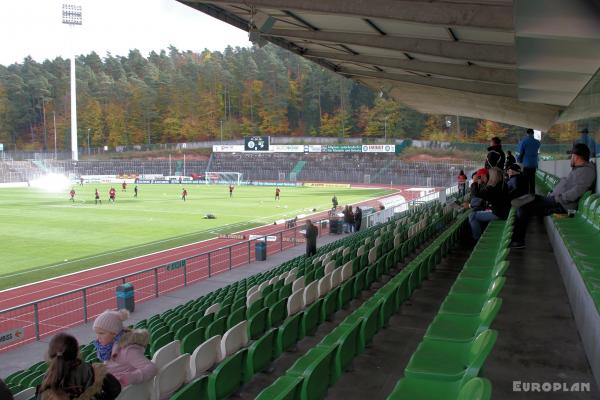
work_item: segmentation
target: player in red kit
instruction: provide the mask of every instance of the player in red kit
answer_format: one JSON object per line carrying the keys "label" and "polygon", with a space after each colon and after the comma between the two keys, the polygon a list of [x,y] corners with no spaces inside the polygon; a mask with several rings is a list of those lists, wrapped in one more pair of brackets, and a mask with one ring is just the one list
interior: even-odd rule
{"label": "player in red kit", "polygon": [[99,193],[97,187],[95,190],[95,204],[98,204],[99,201],[101,205],[100,193],[99,195]]}
{"label": "player in red kit", "polygon": [[280,189],[277,187],[275,191],[275,200],[280,200]]}
{"label": "player in red kit", "polygon": [[69,194],[70,194],[70,199],[73,203],[74,201],[74,197],[76,192],[75,192],[74,188],[72,188]]}
{"label": "player in red kit", "polygon": [[186,201],[187,194],[188,194],[186,189],[184,188],[183,187],[182,196],[183,197],[181,197],[184,202]]}
{"label": "player in red kit", "polygon": [[111,189],[109,191],[109,200],[113,202],[114,204],[116,195],[116,191],[115,189],[111,187]]}

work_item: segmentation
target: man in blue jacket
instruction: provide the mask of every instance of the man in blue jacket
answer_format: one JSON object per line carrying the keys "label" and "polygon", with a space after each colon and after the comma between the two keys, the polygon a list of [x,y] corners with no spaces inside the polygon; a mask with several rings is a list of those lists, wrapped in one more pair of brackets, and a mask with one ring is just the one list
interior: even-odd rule
{"label": "man in blue jacket", "polygon": [[538,165],[538,153],[540,146],[540,141],[534,138],[534,133],[533,129],[527,129],[527,136],[518,144],[517,149],[518,156],[516,160],[524,166],[522,172],[528,184],[529,193],[535,194],[535,176]]}

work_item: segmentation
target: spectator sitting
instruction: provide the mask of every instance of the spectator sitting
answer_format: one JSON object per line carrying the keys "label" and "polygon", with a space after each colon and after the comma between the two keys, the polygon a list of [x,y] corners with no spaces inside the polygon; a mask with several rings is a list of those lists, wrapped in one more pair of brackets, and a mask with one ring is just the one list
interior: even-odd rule
{"label": "spectator sitting", "polygon": [[506,156],[505,167],[507,170],[511,165],[516,164],[516,159],[510,150],[506,152]]}
{"label": "spectator sitting", "polygon": [[[478,240],[481,235],[484,225],[491,221],[499,219],[506,219],[510,210],[510,202],[507,196],[502,171],[495,167],[489,170],[487,175],[484,173],[478,173],[474,182],[472,185],[471,190],[474,196],[484,199],[490,204],[491,210],[474,211],[469,217],[473,239]],[[488,161],[492,161],[492,163],[497,160],[488,157]]]}
{"label": "spectator sitting", "polygon": [[49,365],[41,384],[36,391],[36,399],[41,400],[58,400],[79,399],[102,400],[113,400],[118,396],[121,390],[121,386],[116,378],[107,372],[107,368],[102,364],[91,364],[81,361],[79,357],[79,348],[77,340],[72,336],[64,333],[60,333],[52,338],[48,346],[47,360]]}
{"label": "spectator sitting", "polygon": [[590,152],[590,157],[593,157],[592,158],[596,156],[596,144],[594,140],[590,135],[589,137],[589,132],[587,128],[583,128],[578,132],[582,134],[581,135],[575,142],[575,144],[581,143],[586,145],[589,148]]}
{"label": "spectator sitting", "polygon": [[507,189],[508,197],[512,200],[528,194],[528,190],[527,183],[521,173],[521,167],[515,163],[508,166],[507,173],[509,178],[506,185]]}
{"label": "spectator sitting", "polygon": [[98,338],[94,342],[98,359],[104,362],[109,370],[120,382],[123,387],[132,384],[139,384],[150,380],[157,374],[157,367],[145,357],[144,353],[149,340],[149,333],[145,330],[133,330],[124,328],[123,323],[129,316],[129,312],[125,310],[115,311],[107,310],[97,317],[92,326]]}
{"label": "spectator sitting", "polygon": [[496,164],[497,165],[491,166],[494,167],[499,167],[502,171],[505,167],[506,156],[502,148],[501,141],[502,140],[498,137],[493,137],[490,143],[490,147],[487,148],[488,152],[492,151],[497,152],[500,156],[500,158]]}
{"label": "spectator sitting", "polygon": [[[474,195],[473,191],[475,186],[471,185],[470,190],[469,208],[470,208],[474,211],[478,211],[486,209],[485,201],[481,198]],[[472,174],[472,181],[475,182],[475,179],[481,176],[485,176],[486,183],[487,181],[487,177],[488,173],[486,168],[482,168]]]}
{"label": "spectator sitting", "polygon": [[561,179],[552,192],[546,197],[540,196],[536,196],[534,201],[520,208],[517,213],[512,241],[510,245],[511,248],[525,248],[525,238],[527,225],[531,216],[536,215],[546,216],[553,214],[564,214],[571,210],[576,210],[578,206],[578,201],[582,195],[593,187],[596,177],[596,173],[594,165],[589,162],[590,152],[589,148],[583,143],[576,143],[570,152],[571,156],[571,164],[572,170],[566,178]]}

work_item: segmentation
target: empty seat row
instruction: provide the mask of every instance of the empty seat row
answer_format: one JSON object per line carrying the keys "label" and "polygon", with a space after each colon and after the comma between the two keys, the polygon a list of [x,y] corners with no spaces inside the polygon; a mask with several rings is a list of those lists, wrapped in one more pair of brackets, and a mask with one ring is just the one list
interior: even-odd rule
{"label": "empty seat row", "polygon": [[485,400],[491,398],[491,385],[489,381],[478,377],[485,361],[496,341],[497,332],[489,329],[503,302],[497,296],[502,288],[505,280],[503,276],[508,266],[507,255],[515,214],[514,208],[506,221],[494,221],[488,225],[442,304],[436,316],[429,326],[422,341],[411,357],[404,371],[404,375],[388,398],[392,400],[407,399],[417,400],[452,399],[467,400]]}

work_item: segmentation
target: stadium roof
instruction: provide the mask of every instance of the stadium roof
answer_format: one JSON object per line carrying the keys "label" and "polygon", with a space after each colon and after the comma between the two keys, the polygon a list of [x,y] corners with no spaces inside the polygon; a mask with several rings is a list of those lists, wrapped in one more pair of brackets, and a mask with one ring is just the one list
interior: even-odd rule
{"label": "stadium roof", "polygon": [[424,113],[460,115],[487,119],[544,130],[569,115],[573,118],[591,117],[592,107],[584,113],[563,113],[591,79],[600,66],[600,0],[454,0],[438,1],[414,0],[410,1],[390,0],[214,0],[210,1],[178,0],[182,3],[251,33],[251,39],[256,42],[268,41],[292,51],[342,75],[360,82],[377,91],[383,91],[405,104]]}

